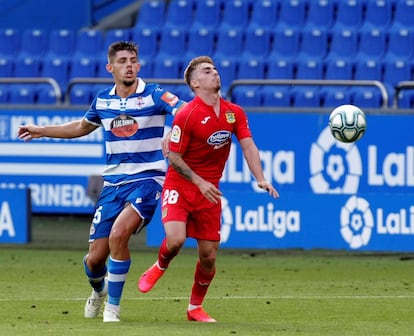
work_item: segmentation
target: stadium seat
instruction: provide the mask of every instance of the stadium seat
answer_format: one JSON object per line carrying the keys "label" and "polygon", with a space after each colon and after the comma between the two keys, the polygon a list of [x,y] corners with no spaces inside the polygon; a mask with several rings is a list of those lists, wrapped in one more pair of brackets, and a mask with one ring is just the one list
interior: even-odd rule
{"label": "stadium seat", "polygon": [[84,30],[80,30],[77,35],[76,42],[75,53],[79,55],[86,55],[89,57],[101,58],[102,52],[104,52],[104,34],[101,30],[91,29]]}
{"label": "stadium seat", "polygon": [[300,45],[299,40],[300,34],[298,30],[287,28],[289,29],[279,29],[274,31],[273,37],[273,41],[269,57],[269,59],[273,57],[276,58],[280,57],[291,58],[296,58],[299,51]]}
{"label": "stadium seat", "polygon": [[349,29],[337,29],[332,33],[330,47],[329,52],[326,58],[331,58],[340,59],[338,58],[347,59],[354,59],[357,54],[358,48],[358,33]]}
{"label": "stadium seat", "polygon": [[382,79],[382,62],[380,61],[369,59],[359,59],[355,64],[354,80],[374,80],[381,81]]}
{"label": "stadium seat", "polygon": [[144,79],[152,78],[154,77],[153,73],[154,65],[154,58],[150,57],[145,57],[147,56],[141,57],[140,55],[140,60],[139,60],[141,67],[138,76]]}
{"label": "stadium seat", "polygon": [[21,39],[20,56],[27,57],[36,58],[40,58],[44,56],[46,52],[47,48],[48,38],[48,34],[46,30],[38,29],[27,29],[23,31]]}
{"label": "stadium seat", "polygon": [[302,29],[306,22],[306,13],[308,1],[287,0],[280,2],[279,15],[279,19],[276,25],[277,28],[287,28]]}
{"label": "stadium seat", "polygon": [[250,28],[250,27],[246,29],[244,36],[244,45],[243,47],[244,53],[249,54],[253,56],[263,57],[267,57],[270,51],[271,37],[270,31],[266,29],[259,28]]}
{"label": "stadium seat", "polygon": [[359,87],[351,90],[352,100],[352,104],[356,105],[362,109],[367,108],[380,108],[382,105],[382,100],[381,95],[378,89],[376,88],[363,88]]}
{"label": "stadium seat", "polygon": [[186,61],[194,57],[202,55],[212,55],[214,51],[215,41],[215,35],[214,31],[209,29],[203,28],[191,28],[188,35],[188,40],[186,54]]}
{"label": "stadium seat", "polygon": [[111,29],[107,31],[106,31],[103,36],[104,42],[104,46],[102,52],[103,56],[106,57],[108,48],[113,42],[122,41],[130,41],[131,39],[131,30],[127,29]]}
{"label": "stadium seat", "polygon": [[414,91],[410,90],[401,90],[398,94],[398,98],[397,96],[398,102],[398,108],[408,109],[412,109],[414,106]]}
{"label": "stadium seat", "polygon": [[215,57],[219,56],[223,56],[227,58],[238,58],[243,50],[243,34],[240,30],[234,29],[221,29],[218,33],[216,46]]}
{"label": "stadium seat", "polygon": [[43,85],[37,89],[36,96],[36,103],[39,104],[47,104],[45,105],[52,104],[56,104],[57,102],[56,92],[53,89],[53,88],[48,85],[43,86]]}
{"label": "stadium seat", "polygon": [[0,56],[5,57],[12,58],[16,56],[20,51],[20,42],[21,36],[20,32],[16,29],[6,28],[1,28],[0,31]]}
{"label": "stadium seat", "polygon": [[368,30],[377,29],[384,30],[388,28],[392,22],[393,18],[393,1],[385,0],[370,0],[366,2],[365,13],[364,21],[362,26],[362,30]]}
{"label": "stadium seat", "polygon": [[150,0],[148,1],[144,1],[140,7],[139,11],[137,12],[136,19],[134,26],[134,28],[138,29],[147,28],[154,29],[158,29],[164,24],[166,8],[166,1],[162,0]]}
{"label": "stadium seat", "polygon": [[176,58],[160,57],[154,59],[154,65],[153,74],[154,78],[169,78],[173,79],[182,78],[181,66],[181,62]]}
{"label": "stadium seat", "polygon": [[195,8],[193,21],[191,29],[196,30],[203,29],[214,30],[221,22],[221,2],[218,0],[197,0],[195,3]]}
{"label": "stadium seat", "polygon": [[306,26],[309,28],[314,28],[318,29],[325,30],[329,29],[333,24],[335,20],[335,0],[313,0],[309,1],[309,5],[307,13],[307,17]]}
{"label": "stadium seat", "polygon": [[7,85],[1,85],[0,83],[0,104],[5,104],[9,103],[9,89]]}
{"label": "stadium seat", "polygon": [[70,102],[71,104],[82,105],[89,105],[92,101],[91,89],[91,85],[85,84],[78,84],[74,86],[70,92],[70,98],[69,96]]}
{"label": "stadium seat", "polygon": [[15,104],[34,104],[35,102],[35,97],[36,87],[34,84],[22,85],[18,84],[16,85],[10,85],[10,87],[9,102]]}
{"label": "stadium seat", "polygon": [[237,79],[265,79],[265,63],[263,59],[256,57],[252,57],[249,55],[242,55],[239,62],[238,68],[238,72]]}
{"label": "stadium seat", "polygon": [[157,54],[158,50],[159,34],[158,30],[149,28],[135,28],[131,33],[131,39],[138,45],[139,49],[139,57],[143,56],[148,57],[153,57]]}
{"label": "stadium seat", "polygon": [[42,63],[41,72],[41,77],[49,77],[55,79],[60,86],[62,90],[66,90],[65,89],[68,82],[69,74],[69,62],[66,58],[54,57],[46,57]]}
{"label": "stadium seat", "polygon": [[97,65],[96,72],[96,76],[99,78],[112,78],[112,74],[108,72],[106,68],[107,62],[106,58],[102,58],[102,57],[96,61],[96,67]]}
{"label": "stadium seat", "polygon": [[282,59],[270,58],[267,61],[267,69],[266,78],[269,79],[293,79],[295,75],[295,62],[292,60],[286,59],[280,58]]}
{"label": "stadium seat", "polygon": [[262,98],[260,88],[259,86],[254,87],[250,86],[244,87],[246,86],[236,86],[232,92],[232,95],[231,100],[235,103],[244,107],[248,106],[257,107],[262,105]]}
{"label": "stadium seat", "polygon": [[396,60],[385,60],[383,63],[384,70],[383,71],[383,76],[382,81],[388,88],[392,92],[395,85],[402,81],[408,81],[412,80],[412,69],[411,62],[402,60],[394,59]]}
{"label": "stadium seat", "polygon": [[377,60],[381,59],[383,57],[386,50],[387,43],[386,34],[383,30],[375,28],[369,29],[362,30],[360,34],[359,34],[358,55],[357,59],[360,60],[364,59]]}
{"label": "stadium seat", "polygon": [[166,57],[171,57],[180,58],[185,54],[187,46],[187,31],[175,28],[167,29],[162,31],[159,44],[158,56],[166,55]]}
{"label": "stadium seat", "polygon": [[81,57],[76,57],[72,58],[70,66],[70,77],[72,78],[81,77],[88,78],[92,78],[97,76],[97,63],[96,59],[85,56],[79,56]]}
{"label": "stadium seat", "polygon": [[272,30],[275,25],[276,25],[277,19],[279,15],[279,4],[278,0],[257,0],[253,2],[252,6],[250,22],[248,23],[248,27],[250,30],[254,30],[258,28],[266,30]]}
{"label": "stadium seat", "polygon": [[321,107],[322,102],[320,93],[317,89],[309,87],[296,87],[293,91],[294,96],[293,97],[293,101],[294,107],[314,107],[318,108]]}
{"label": "stadium seat", "polygon": [[351,104],[352,102],[351,98],[352,98],[350,93],[346,87],[328,87],[322,89],[322,93],[323,101],[322,103],[323,107],[329,107],[331,108],[346,104]]}
{"label": "stadium seat", "polygon": [[314,79],[319,80],[323,79],[324,75],[324,64],[322,60],[312,59],[301,61],[300,59],[297,64],[296,78],[299,79]]}
{"label": "stadium seat", "polygon": [[0,77],[13,77],[14,75],[14,60],[10,58],[5,58],[7,57],[0,56]]}
{"label": "stadium seat", "polygon": [[410,60],[414,53],[414,31],[403,28],[401,29],[391,29],[388,34],[388,44],[385,57],[387,59],[397,59]]}
{"label": "stadium seat", "polygon": [[193,0],[170,0],[167,7],[166,16],[163,26],[163,29],[172,29],[176,28],[181,29],[187,29],[192,23],[194,4]]}
{"label": "stadium seat", "polygon": [[338,1],[337,6],[337,14],[335,22],[333,26],[334,30],[338,29],[341,30],[345,29],[349,30],[353,29],[357,29],[363,24],[364,20],[364,5],[365,1],[345,0],[341,0],[343,1]]}
{"label": "stadium seat", "polygon": [[63,57],[67,58],[71,56],[74,51],[75,45],[76,33],[74,30],[64,29],[54,29],[50,31],[49,36],[47,54],[51,57]]}
{"label": "stadium seat", "polygon": [[413,30],[414,7],[414,2],[411,0],[399,0],[395,2],[395,7],[394,16],[392,24],[392,29],[408,29]]}
{"label": "stadium seat", "polygon": [[16,66],[15,67],[15,76],[18,77],[40,77],[41,66],[41,62],[38,58],[26,57],[18,57],[15,62]]}
{"label": "stadium seat", "polygon": [[214,60],[216,66],[219,72],[221,79],[222,91],[225,95],[230,85],[233,80],[237,79],[238,63],[237,61],[232,58],[219,57],[215,57]]}
{"label": "stadium seat", "polygon": [[328,36],[325,30],[321,30],[316,28],[312,28],[310,29],[305,29],[302,33],[302,38],[301,40],[299,56],[301,60],[312,58],[310,59],[323,59],[326,55],[328,44]]}
{"label": "stadium seat", "polygon": [[337,59],[330,59],[325,62],[325,74],[324,79],[331,80],[352,80],[353,78],[353,64],[351,61],[342,59],[341,58]]}
{"label": "stadium seat", "polygon": [[224,6],[222,17],[219,29],[229,30],[230,29],[244,30],[247,25],[249,21],[249,2],[246,0],[228,0],[223,2]]}
{"label": "stadium seat", "polygon": [[265,86],[261,89],[262,93],[263,107],[291,107],[293,101],[292,94],[290,88],[282,86],[274,86],[268,85],[270,86]]}

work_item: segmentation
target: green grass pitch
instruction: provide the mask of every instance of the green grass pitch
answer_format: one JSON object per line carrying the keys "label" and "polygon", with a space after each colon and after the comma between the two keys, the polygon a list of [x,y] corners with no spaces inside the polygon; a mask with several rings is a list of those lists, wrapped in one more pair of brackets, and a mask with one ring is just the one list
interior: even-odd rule
{"label": "green grass pitch", "polygon": [[205,309],[219,321],[215,324],[204,324],[186,321],[186,311],[196,257],[196,250],[186,248],[174,259],[169,270],[152,291],[146,294],[139,293],[136,288],[136,279],[156,258],[156,249],[141,248],[132,252],[132,267],[125,286],[121,312],[121,323],[104,324],[101,317],[94,319],[83,319],[83,307],[90,290],[83,272],[82,259],[86,251],[86,242],[84,248],[42,248],[35,243],[28,246],[0,246],[0,335],[51,335],[55,336],[82,335],[92,336],[113,335],[129,336],[144,335],[154,336],[187,335],[213,336],[230,335],[262,336],[275,335],[388,335],[414,335],[413,292],[414,267],[412,259],[405,260],[396,254],[370,254],[322,251],[254,251],[220,250],[217,262],[217,274],[210,288],[204,304]]}

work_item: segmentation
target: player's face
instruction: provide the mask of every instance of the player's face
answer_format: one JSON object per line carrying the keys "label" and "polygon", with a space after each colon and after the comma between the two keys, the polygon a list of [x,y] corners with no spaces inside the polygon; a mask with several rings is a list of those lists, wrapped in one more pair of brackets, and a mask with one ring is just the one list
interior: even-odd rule
{"label": "player's face", "polygon": [[195,71],[195,78],[198,83],[198,86],[203,89],[212,89],[218,92],[219,91],[221,87],[221,83],[219,74],[215,66],[209,63],[201,63]]}
{"label": "player's face", "polygon": [[112,74],[116,83],[121,83],[126,86],[131,86],[136,82],[137,76],[140,69],[140,65],[138,61],[137,56],[132,52],[125,50],[117,52],[114,58],[111,63],[107,65],[108,71],[112,73]]}

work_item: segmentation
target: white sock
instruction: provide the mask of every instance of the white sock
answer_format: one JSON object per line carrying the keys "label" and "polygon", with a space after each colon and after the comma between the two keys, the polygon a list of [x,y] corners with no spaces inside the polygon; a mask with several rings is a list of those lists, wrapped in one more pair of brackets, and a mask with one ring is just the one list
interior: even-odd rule
{"label": "white sock", "polygon": [[189,304],[188,306],[188,310],[191,311],[201,307],[201,305],[195,305]]}

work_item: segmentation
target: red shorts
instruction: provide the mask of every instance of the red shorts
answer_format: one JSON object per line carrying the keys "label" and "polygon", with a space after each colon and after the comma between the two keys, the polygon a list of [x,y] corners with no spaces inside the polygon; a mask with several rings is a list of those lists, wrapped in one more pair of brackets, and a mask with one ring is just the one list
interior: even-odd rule
{"label": "red shorts", "polygon": [[184,186],[179,186],[176,184],[168,184],[164,184],[162,202],[162,222],[164,223],[171,221],[181,221],[186,223],[187,227],[187,237],[198,239],[216,241],[220,241],[221,213],[221,202],[217,203],[212,203],[202,195],[198,188],[193,188],[189,189]]}

